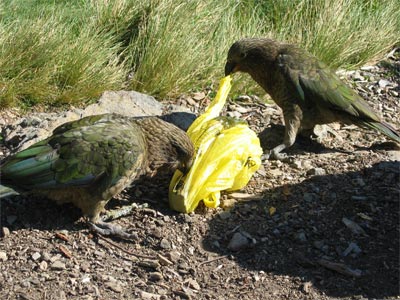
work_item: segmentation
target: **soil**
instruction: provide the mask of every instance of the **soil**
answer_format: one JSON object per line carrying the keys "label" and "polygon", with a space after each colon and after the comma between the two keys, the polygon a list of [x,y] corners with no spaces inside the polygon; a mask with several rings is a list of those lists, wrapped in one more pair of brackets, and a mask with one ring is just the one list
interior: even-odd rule
{"label": "soil", "polygon": [[[289,158],[284,161],[264,161],[262,167],[243,190],[223,195],[222,207],[215,209],[198,208],[195,213],[187,215],[174,212],[168,207],[167,192],[169,178],[157,178],[152,182],[139,183],[131,189],[125,191],[109,203],[109,208],[137,202],[137,208],[128,216],[114,221],[139,236],[134,242],[102,237],[90,232],[79,210],[70,205],[58,206],[50,201],[30,196],[18,196],[1,201],[2,236],[0,240],[0,299],[366,299],[399,299],[399,229],[400,161],[399,147],[381,135],[352,126],[332,124],[315,131],[317,138],[300,138],[288,152]],[[393,52],[386,62],[352,72],[342,72],[341,76],[358,90],[384,119],[399,128],[400,63]],[[264,104],[255,97],[243,96],[228,104],[225,114],[243,117],[260,136],[264,149],[269,149],[281,141],[283,129],[280,109],[274,104]],[[200,112],[209,101],[207,93],[198,93],[189,97],[183,97],[173,102]],[[19,116],[16,112],[1,112],[11,122]],[[2,153],[8,153],[3,144]]]}

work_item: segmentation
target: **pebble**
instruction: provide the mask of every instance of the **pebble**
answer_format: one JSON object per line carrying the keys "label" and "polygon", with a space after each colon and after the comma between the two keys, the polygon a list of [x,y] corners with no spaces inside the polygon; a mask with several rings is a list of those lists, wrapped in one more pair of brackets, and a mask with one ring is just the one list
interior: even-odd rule
{"label": "pebble", "polygon": [[0,260],[2,261],[6,261],[8,258],[6,252],[0,251]]}
{"label": "pebble", "polygon": [[303,200],[307,202],[311,202],[316,200],[318,199],[318,195],[315,193],[310,193],[306,192],[305,194],[304,192],[303,199]]}
{"label": "pebble", "polygon": [[295,236],[296,240],[302,243],[305,243],[307,240],[307,238],[304,232],[298,232],[300,233],[296,233]]}
{"label": "pebble", "polygon": [[361,248],[355,243],[353,242],[351,242],[347,248],[343,251],[342,256],[344,256],[344,257],[348,255],[353,252],[353,253],[358,254],[362,252]]}
{"label": "pebble", "polygon": [[10,230],[6,227],[2,227],[2,231],[3,237],[6,237],[10,235]]}
{"label": "pebble", "polygon": [[311,169],[307,171],[307,175],[317,176],[321,176],[326,175],[326,170],[322,168],[311,168]]}
{"label": "pebble", "polygon": [[41,258],[41,254],[38,252],[36,252],[32,254],[31,257],[34,261],[39,260],[37,259]]}
{"label": "pebble", "polygon": [[66,268],[65,264],[61,261],[60,260],[56,260],[56,261],[52,263],[51,268],[51,269],[56,270],[62,270],[66,269]]}
{"label": "pebble", "polygon": [[385,79],[381,79],[378,81],[378,85],[382,88],[385,88],[386,86],[393,85],[393,83]]}
{"label": "pebble", "polygon": [[174,263],[176,263],[179,259],[181,257],[181,253],[180,252],[176,250],[173,250],[171,251],[166,255],[169,259],[171,261]]}
{"label": "pebble", "polygon": [[231,239],[227,247],[228,247],[229,250],[236,251],[240,250],[249,246],[249,239],[241,233],[240,232],[236,232]]}
{"label": "pebble", "polygon": [[160,242],[160,247],[164,249],[171,249],[172,247],[170,242],[165,238],[163,238]]}
{"label": "pebble", "polygon": [[43,261],[40,262],[39,266],[40,270],[44,271],[47,270],[48,266],[47,262],[43,260]]}
{"label": "pebble", "polygon": [[355,222],[347,218],[343,217],[342,220],[342,221],[354,234],[361,235],[366,235],[366,234],[363,228],[362,228]]}
{"label": "pebble", "polygon": [[148,279],[153,282],[157,282],[163,280],[163,275],[159,272],[152,272],[148,274]]}
{"label": "pebble", "polygon": [[121,283],[118,281],[108,281],[104,283],[105,286],[115,292],[120,293],[124,290],[123,289]]}

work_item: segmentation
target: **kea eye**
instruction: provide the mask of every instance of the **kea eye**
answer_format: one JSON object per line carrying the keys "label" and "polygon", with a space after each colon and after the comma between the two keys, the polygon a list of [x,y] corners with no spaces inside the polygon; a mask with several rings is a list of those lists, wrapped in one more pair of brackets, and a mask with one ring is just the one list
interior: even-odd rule
{"label": "kea eye", "polygon": [[242,59],[244,59],[247,55],[247,53],[245,52],[240,52],[239,54],[239,58]]}

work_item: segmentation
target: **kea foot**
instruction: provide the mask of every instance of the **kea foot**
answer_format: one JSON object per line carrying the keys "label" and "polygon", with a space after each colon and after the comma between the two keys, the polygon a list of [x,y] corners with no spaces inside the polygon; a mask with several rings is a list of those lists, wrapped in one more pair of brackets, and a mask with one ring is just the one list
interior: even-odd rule
{"label": "kea foot", "polygon": [[277,146],[267,153],[263,154],[261,159],[264,160],[280,160],[282,161],[287,160],[288,157],[287,154],[283,153],[280,152],[286,148],[287,147],[283,144]]}
{"label": "kea foot", "polygon": [[128,233],[120,226],[115,224],[109,223],[102,221],[98,221],[96,222],[89,222],[91,229],[96,232],[104,236],[112,236],[117,237],[128,240],[134,240],[138,239],[138,235],[135,233]]}

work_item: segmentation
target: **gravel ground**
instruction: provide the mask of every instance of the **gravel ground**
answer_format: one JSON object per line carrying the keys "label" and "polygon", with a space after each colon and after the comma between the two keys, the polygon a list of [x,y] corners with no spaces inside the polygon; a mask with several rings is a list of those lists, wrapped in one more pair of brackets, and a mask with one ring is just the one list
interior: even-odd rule
{"label": "gravel ground", "polygon": [[[153,182],[139,183],[135,188],[125,191],[109,203],[110,208],[133,202],[139,205],[132,215],[113,221],[138,233],[139,240],[132,242],[95,236],[88,230],[77,209],[69,205],[58,206],[45,199],[19,196],[1,201],[2,237],[0,241],[0,299],[364,299],[399,298],[399,228],[400,152],[398,146],[381,135],[354,127],[332,124],[315,131],[317,137],[312,139],[300,138],[288,152],[290,157],[286,162],[266,161],[244,190],[223,195],[222,208],[211,210],[201,207],[193,214],[187,215],[175,213],[168,208],[167,197],[168,178],[155,178]],[[400,127],[399,101],[400,85],[400,61],[394,57],[399,53],[392,53],[386,61],[374,66],[364,67],[357,71],[340,73],[343,78],[364,96],[386,121]],[[275,105],[263,104],[254,97],[244,96],[228,104],[226,114],[245,118],[253,129],[259,133],[264,148],[269,149],[280,142],[283,130],[280,109]],[[178,99],[173,103],[186,106],[198,113],[210,101],[206,93],[198,93],[191,96]],[[3,111],[0,116],[4,124],[8,124],[20,117],[16,111]],[[1,153],[6,154],[10,151],[2,144]]]}

